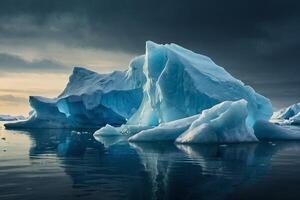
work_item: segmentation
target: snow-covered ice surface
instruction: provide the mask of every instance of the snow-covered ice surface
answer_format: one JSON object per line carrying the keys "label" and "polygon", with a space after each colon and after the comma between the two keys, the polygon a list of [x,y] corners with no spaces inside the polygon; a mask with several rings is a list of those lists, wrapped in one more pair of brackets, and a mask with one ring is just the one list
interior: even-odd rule
{"label": "snow-covered ice surface", "polygon": [[300,127],[288,125],[278,125],[267,121],[260,120],[255,123],[254,128],[255,133],[256,137],[260,140],[300,140]]}
{"label": "snow-covered ice surface", "polygon": [[248,142],[256,142],[258,141],[254,134],[252,127],[247,127],[246,120],[248,116],[247,103],[245,100],[240,100],[235,102],[227,101],[221,103],[207,110],[203,111],[199,118],[192,123],[188,130],[187,130],[175,140],[178,143],[225,143]]}
{"label": "snow-covered ice surface", "polygon": [[25,120],[25,117],[23,116],[18,116],[4,115],[0,114],[0,121],[14,121],[21,120]]}
{"label": "snow-covered ice surface", "polygon": [[117,135],[121,136],[122,135],[127,136],[131,136],[136,134],[144,130],[155,128],[152,126],[148,126],[134,125],[130,125],[124,124],[119,127],[114,127],[109,125],[105,125],[107,126],[101,128],[94,133],[94,136],[97,137],[104,136],[102,137],[108,136],[112,136]]}
{"label": "snow-covered ice surface", "polygon": [[198,114],[203,110],[210,108],[215,105],[226,100],[235,101],[241,99],[245,99],[248,103],[249,116],[246,121],[251,127],[257,119],[268,120],[272,114],[272,106],[269,100],[261,95],[255,92],[251,87],[247,86],[239,80],[233,77],[223,68],[217,65],[208,57],[198,54],[174,44],[159,45],[149,41],[146,44],[146,50],[144,68],[144,73],[147,79],[144,89],[144,97],[141,105],[136,113],[129,119],[128,124],[139,125],[157,125],[161,123],[176,120]]}
{"label": "snow-covered ice surface", "polygon": [[124,124],[138,108],[143,97],[142,87],[145,81],[145,77],[143,73],[144,56],[140,56],[132,60],[127,71],[116,71],[109,74],[101,74],[79,67],[75,67],[72,74],[69,79],[69,83],[65,89],[58,97],[53,99],[42,97],[29,97],[30,104],[34,110],[29,120],[16,123],[6,124],[6,127],[11,128],[83,128],[100,127],[107,124]]}
{"label": "snow-covered ice surface", "polygon": [[144,130],[134,135],[129,138],[129,141],[134,142],[144,142],[165,141],[175,141],[176,138],[186,130],[189,128],[193,121],[195,121],[199,116],[200,115],[195,115],[190,117],[189,117],[169,122],[163,123],[158,126],[151,129]]}
{"label": "snow-covered ice surface", "polygon": [[122,135],[120,131],[118,131],[118,129],[108,124],[104,127],[103,127],[95,132],[94,135],[94,137],[101,136],[120,136]]}
{"label": "snow-covered ice surface", "polygon": [[140,132],[148,129],[152,129],[154,127],[148,126],[141,126],[127,125],[123,125],[119,127],[114,127],[108,124],[107,125],[103,127],[98,130],[93,134],[95,138],[103,137],[118,136],[129,136],[134,135]]}
{"label": "snow-covered ice surface", "polygon": [[272,115],[271,121],[275,123],[282,124],[300,125],[300,103],[296,103],[286,108],[283,108],[279,110]]}

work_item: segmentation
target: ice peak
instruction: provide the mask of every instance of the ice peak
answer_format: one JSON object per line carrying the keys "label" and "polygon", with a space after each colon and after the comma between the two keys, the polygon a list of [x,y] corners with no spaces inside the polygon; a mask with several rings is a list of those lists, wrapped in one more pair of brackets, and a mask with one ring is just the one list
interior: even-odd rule
{"label": "ice peak", "polygon": [[161,45],[159,44],[158,44],[152,41],[148,40],[147,42],[146,40],[146,52],[147,50],[147,49],[152,48],[156,48],[154,47]]}
{"label": "ice peak", "polygon": [[89,70],[83,67],[76,66],[74,67],[73,68],[73,73],[71,74],[76,75],[85,75],[92,74],[96,73],[96,72]]}

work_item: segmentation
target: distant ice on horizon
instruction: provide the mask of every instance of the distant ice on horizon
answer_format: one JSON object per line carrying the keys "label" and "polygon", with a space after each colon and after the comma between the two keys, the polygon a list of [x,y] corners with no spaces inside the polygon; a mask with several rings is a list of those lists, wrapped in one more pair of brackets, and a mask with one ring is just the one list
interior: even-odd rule
{"label": "distant ice on horizon", "polygon": [[20,116],[5,115],[1,114],[0,115],[0,121],[12,121],[23,120],[27,119],[25,117],[20,115]]}

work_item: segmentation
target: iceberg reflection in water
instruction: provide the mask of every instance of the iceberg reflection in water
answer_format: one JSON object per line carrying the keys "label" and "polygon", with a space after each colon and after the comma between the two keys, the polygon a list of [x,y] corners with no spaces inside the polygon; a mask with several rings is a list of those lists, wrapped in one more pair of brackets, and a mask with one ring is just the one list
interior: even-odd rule
{"label": "iceberg reflection in water", "polygon": [[1,138],[6,138],[0,142],[0,199],[74,199],[78,198],[83,199],[183,199],[248,199],[279,198],[284,195],[285,199],[292,199],[300,195],[297,188],[300,178],[300,143],[294,142],[272,142],[248,144],[216,145],[176,145],[168,143],[153,144],[145,143],[129,143],[125,137],[119,137],[93,138],[92,131],[72,131],[56,130],[42,130],[18,131],[0,130]]}

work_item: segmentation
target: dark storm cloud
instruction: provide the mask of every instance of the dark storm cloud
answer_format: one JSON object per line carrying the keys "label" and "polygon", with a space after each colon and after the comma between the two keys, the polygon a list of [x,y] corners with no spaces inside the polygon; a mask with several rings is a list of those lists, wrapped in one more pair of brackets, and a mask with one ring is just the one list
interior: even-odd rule
{"label": "dark storm cloud", "polygon": [[[62,0],[58,1],[48,0],[2,0],[0,4],[0,43],[15,45],[21,43],[25,45],[39,44],[43,45],[44,42],[56,42],[73,47],[96,48],[142,54],[144,50],[145,40],[152,40],[159,43],[167,43],[174,42],[200,53],[210,56],[218,64],[223,66],[234,75],[255,87],[258,91],[268,95],[272,98],[278,98],[274,86],[280,91],[285,91],[292,87],[300,88],[297,75],[300,71],[300,60],[298,55],[300,51],[300,2],[296,0],[237,0],[222,1],[218,0],[200,1],[179,1],[170,0],[166,1],[156,0],[149,1],[133,0],[125,0],[121,1],[113,0]],[[300,101],[300,95],[281,93],[294,101]]]}
{"label": "dark storm cloud", "polygon": [[[235,41],[243,39],[268,39],[272,35],[264,28],[272,25],[275,30],[277,24],[299,17],[299,1],[252,1],[221,1],[217,0],[203,1],[176,1],[172,0],[164,1],[154,0],[150,1],[130,0],[125,1],[109,0],[89,0],[85,1],[77,0],[51,1],[29,0],[25,1],[19,0],[1,0],[0,15],[2,16],[1,33],[7,37],[44,37],[90,46],[112,48],[142,52],[145,40],[153,40],[159,42],[176,42],[199,50],[221,48],[224,44],[231,45]],[[12,18],[16,18],[21,17],[14,23],[7,24]]]}
{"label": "dark storm cloud", "polygon": [[55,61],[45,59],[39,60],[27,61],[20,57],[19,56],[2,53],[0,53],[0,72],[19,72],[23,73],[34,72],[64,72],[68,71],[69,68],[68,68],[61,64]]}

